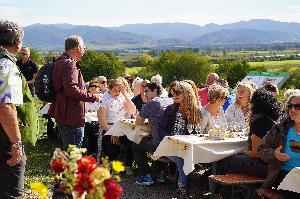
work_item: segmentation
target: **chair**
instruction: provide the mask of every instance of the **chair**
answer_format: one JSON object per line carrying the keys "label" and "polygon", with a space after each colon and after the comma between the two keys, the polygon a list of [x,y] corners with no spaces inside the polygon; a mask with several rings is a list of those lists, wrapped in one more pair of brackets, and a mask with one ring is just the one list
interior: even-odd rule
{"label": "chair", "polygon": [[[214,183],[211,183],[214,187],[216,182],[217,183],[223,185],[231,185],[232,187],[232,191],[231,198],[236,198],[237,193],[238,194],[242,194],[244,198],[251,199],[253,198],[253,194],[255,191],[255,189],[265,181],[265,179],[260,177],[252,176],[244,174],[228,174],[224,175],[213,175],[209,176],[209,180]],[[215,196],[215,192],[214,194],[215,187],[212,188],[212,193],[211,197],[214,198]]]}
{"label": "chair", "polygon": [[257,194],[261,197],[269,199],[279,199],[281,198],[281,194],[279,193],[280,192],[274,189],[258,189],[257,192]]}

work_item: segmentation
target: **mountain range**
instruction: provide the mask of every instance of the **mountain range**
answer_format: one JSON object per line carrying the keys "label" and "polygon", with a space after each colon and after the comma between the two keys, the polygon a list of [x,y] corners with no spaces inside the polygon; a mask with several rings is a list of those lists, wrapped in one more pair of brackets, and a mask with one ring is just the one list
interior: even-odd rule
{"label": "mountain range", "polygon": [[300,23],[295,23],[283,22],[266,19],[253,19],[255,20],[243,21],[229,24],[219,25],[210,23],[204,26],[184,23],[165,23],[143,24],[129,24],[118,27],[106,27],[82,25],[62,24],[35,24],[25,27],[24,45],[41,50],[62,50],[64,46],[64,39],[69,35],[75,34],[82,36],[88,48],[98,50],[134,48],[150,48],[173,47],[179,46],[184,47],[199,47],[207,45],[250,44],[280,43],[283,42],[300,42]]}

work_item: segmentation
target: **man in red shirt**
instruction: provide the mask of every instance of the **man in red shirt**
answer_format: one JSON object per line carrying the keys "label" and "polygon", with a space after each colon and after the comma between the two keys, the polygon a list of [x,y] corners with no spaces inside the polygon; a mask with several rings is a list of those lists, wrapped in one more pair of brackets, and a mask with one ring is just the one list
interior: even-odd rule
{"label": "man in red shirt", "polygon": [[207,77],[206,82],[206,87],[205,87],[201,89],[199,89],[198,94],[198,95],[200,98],[200,100],[202,107],[206,105],[207,103],[208,105],[208,87],[214,83],[218,78],[219,80],[219,78],[218,74],[214,73],[210,73]]}
{"label": "man in red shirt", "polygon": [[62,140],[64,150],[67,150],[68,144],[76,145],[77,147],[81,147],[84,133],[85,115],[84,102],[92,102],[99,101],[99,96],[87,93],[84,88],[84,82],[81,70],[81,67],[77,61],[80,61],[85,51],[85,46],[81,37],[79,36],[68,36],[65,41],[65,51],[55,62],[52,74],[52,80],[54,89],[56,93],[56,97],[49,110],[49,115],[55,118]]}

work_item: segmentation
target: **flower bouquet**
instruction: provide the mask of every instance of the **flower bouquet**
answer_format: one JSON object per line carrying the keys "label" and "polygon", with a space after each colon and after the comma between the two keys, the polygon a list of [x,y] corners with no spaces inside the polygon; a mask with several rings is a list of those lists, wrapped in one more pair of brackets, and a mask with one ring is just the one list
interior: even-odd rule
{"label": "flower bouquet", "polygon": [[55,177],[55,182],[59,185],[61,192],[72,194],[74,199],[118,199],[121,195],[123,190],[119,185],[114,178],[120,178],[116,175],[125,169],[121,162],[113,161],[111,165],[112,168],[110,173],[107,159],[102,159],[102,165],[98,166],[96,164],[96,159],[91,157],[82,155],[86,150],[85,148],[80,149],[73,145],[69,145],[67,152],[61,150],[57,148],[54,153],[51,163],[52,170],[57,174]]}

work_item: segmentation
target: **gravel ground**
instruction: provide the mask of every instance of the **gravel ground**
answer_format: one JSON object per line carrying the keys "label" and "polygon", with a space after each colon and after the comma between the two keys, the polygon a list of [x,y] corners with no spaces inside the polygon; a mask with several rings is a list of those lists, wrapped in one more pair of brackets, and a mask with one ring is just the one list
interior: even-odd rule
{"label": "gravel ground", "polygon": [[[164,183],[159,183],[157,182],[150,186],[141,186],[136,184],[135,182],[135,178],[131,177],[133,178],[123,178],[120,183],[124,191],[122,198],[123,199],[141,199],[145,198],[150,199],[173,199],[178,198],[176,192],[175,186],[175,182],[170,180]],[[200,187],[202,186],[201,180],[199,176],[193,176],[191,182],[191,192],[190,194],[191,198],[204,199],[206,199],[210,197],[209,192],[208,194],[206,190],[202,192]]]}
{"label": "gravel ground", "polygon": [[[120,182],[119,182],[121,186],[124,191],[121,199],[179,199],[176,192],[174,180],[168,180],[164,183],[160,183],[156,182],[150,186],[140,186],[135,183],[135,177],[128,177],[122,176]],[[197,173],[192,176],[191,184],[191,192],[190,194],[191,198],[200,199],[207,199],[211,196],[205,191],[201,191],[201,187],[205,186],[205,182],[204,185]],[[33,194],[30,190],[26,190],[24,199],[38,199],[39,197]],[[49,190],[49,194],[48,198],[52,198],[52,190]]]}

